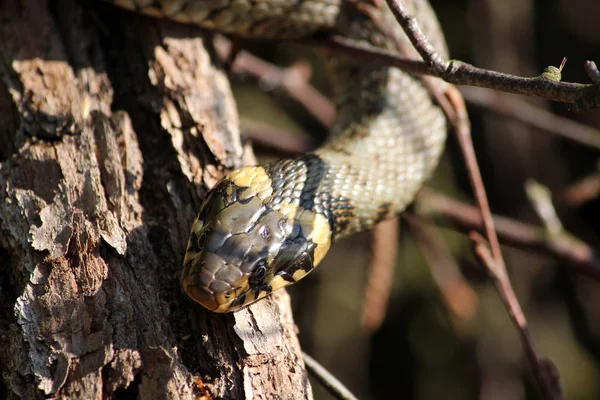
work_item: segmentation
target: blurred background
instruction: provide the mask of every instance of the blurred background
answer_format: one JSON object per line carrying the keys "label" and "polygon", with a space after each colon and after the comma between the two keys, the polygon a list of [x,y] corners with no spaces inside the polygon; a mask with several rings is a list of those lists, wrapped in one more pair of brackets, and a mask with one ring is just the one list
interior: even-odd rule
{"label": "blurred background", "polygon": [[[404,221],[400,221],[399,248],[386,316],[380,327],[368,332],[361,324],[370,255],[371,234],[362,234],[336,244],[319,269],[290,290],[302,347],[362,399],[541,399],[518,336],[485,270],[475,261],[467,236],[445,226],[428,232],[443,243],[456,265],[453,281],[459,284],[450,285],[427,263]],[[562,80],[589,83],[582,64],[587,60],[600,61],[600,3],[596,0],[432,0],[448,42],[451,56],[478,66],[523,76],[537,76],[549,65],[559,65],[563,57],[568,57]],[[524,124],[493,110],[499,105],[481,106],[468,102],[477,154],[493,212],[536,226],[543,226],[526,195],[525,182],[531,178],[550,188],[557,213],[566,230],[596,249],[600,241],[600,203],[593,189],[600,179],[598,150]],[[503,250],[513,286],[527,317],[539,356],[550,358],[557,367],[565,397],[571,400],[600,399],[600,288],[598,281],[577,272],[571,263],[528,249],[504,246]],[[232,73],[232,82],[246,135],[252,138],[260,161],[316,147],[327,134],[327,129],[283,90],[243,73]],[[330,93],[320,54],[307,46],[289,44],[243,44],[258,57],[285,68],[302,60],[312,68],[311,83],[324,95]],[[429,187],[454,199],[473,204],[465,171],[454,137],[450,136],[445,155]],[[521,101],[600,130],[600,109],[576,114],[561,104],[511,95],[507,103]],[[590,192],[573,200],[573,185],[583,180],[591,184]],[[316,400],[332,398],[317,384],[312,382]],[[278,143],[268,145],[262,135],[270,130]]]}

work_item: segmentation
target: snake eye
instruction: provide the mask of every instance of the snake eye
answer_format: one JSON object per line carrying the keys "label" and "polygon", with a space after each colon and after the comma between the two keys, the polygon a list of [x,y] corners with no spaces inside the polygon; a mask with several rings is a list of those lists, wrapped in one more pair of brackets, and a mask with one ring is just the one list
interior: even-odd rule
{"label": "snake eye", "polygon": [[266,261],[262,260],[257,263],[257,267],[255,269],[252,273],[251,280],[254,282],[258,282],[262,281],[265,277],[267,272],[267,265]]}

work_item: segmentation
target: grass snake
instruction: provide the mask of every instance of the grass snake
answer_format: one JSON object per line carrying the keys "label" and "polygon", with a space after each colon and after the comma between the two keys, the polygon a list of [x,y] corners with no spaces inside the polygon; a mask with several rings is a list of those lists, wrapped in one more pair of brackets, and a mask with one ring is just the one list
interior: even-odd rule
{"label": "grass snake", "polygon": [[[381,220],[393,217],[405,209],[437,165],[443,149],[447,130],[445,117],[419,79],[398,69],[357,60],[337,52],[327,54],[337,116],[326,142],[314,152],[260,166],[243,167],[228,174],[210,192],[193,224],[184,260],[181,281],[184,290],[191,298],[212,311],[225,312],[238,310],[280,288],[298,281],[319,264],[334,240],[371,228]],[[329,32],[390,50],[412,47],[385,3],[376,7],[375,0],[109,0],[120,6],[149,15],[197,25],[246,38],[275,39],[300,39],[322,32]],[[418,20],[425,33],[443,57],[447,54],[444,39],[434,13],[426,0],[403,0],[404,4]]]}

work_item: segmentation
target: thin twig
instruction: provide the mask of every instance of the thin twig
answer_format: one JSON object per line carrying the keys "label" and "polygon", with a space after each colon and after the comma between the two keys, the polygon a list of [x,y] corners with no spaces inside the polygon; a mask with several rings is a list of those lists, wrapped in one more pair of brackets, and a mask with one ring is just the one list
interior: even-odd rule
{"label": "thin twig", "polygon": [[502,254],[498,237],[495,230],[494,223],[476,158],[466,114],[466,108],[458,90],[451,86],[449,96],[457,111],[457,121],[453,124],[463,157],[467,166],[468,175],[482,216],[482,220],[493,258],[493,264],[487,264],[494,269],[494,283],[497,291],[520,335],[522,343],[526,350],[526,354],[539,387],[546,399],[556,399],[560,398],[549,384],[544,366],[534,350],[533,344],[528,331],[522,328],[529,326],[510,282]]}
{"label": "thin twig", "polygon": [[442,58],[435,49],[419,26],[416,18],[408,13],[401,1],[393,0],[387,0],[387,3],[396,19],[417,51],[421,56],[430,69],[436,76],[440,76],[449,67],[449,63]]}
{"label": "thin twig", "polygon": [[527,321],[519,308],[515,309],[513,305],[518,304],[513,291],[509,288],[511,285],[506,274],[502,274],[502,268],[498,268],[497,261],[493,256],[484,237],[474,231],[469,235],[472,242],[474,251],[479,260],[489,273],[500,295],[501,300],[506,309],[512,311],[508,313],[512,321],[515,325],[520,336],[525,352],[527,358],[532,365],[537,382],[546,399],[562,399],[562,395],[560,387],[560,381],[557,368],[551,360],[543,358],[539,358],[532,340]]}
{"label": "thin twig", "polygon": [[471,137],[470,124],[463,98],[455,87],[449,87],[447,92],[448,98],[454,107],[456,114],[456,118],[451,120],[452,126],[460,146],[462,155],[466,165],[469,178],[475,197],[477,203],[481,211],[483,224],[486,232],[486,236],[489,240],[493,256],[500,268],[505,272],[505,268],[498,238],[497,237],[492,216],[485,189],[477,161]]}
{"label": "thin twig", "polygon": [[[476,201],[480,210],[485,233],[490,246],[493,264],[487,264],[494,268],[495,285],[497,292],[519,331],[524,346],[533,349],[528,336],[523,334],[520,327],[527,326],[527,322],[510,282],[502,254],[498,237],[495,228],[494,223],[477,161],[470,133],[470,126],[462,97],[455,87],[450,87],[447,92],[448,96],[456,111],[456,119],[452,123],[467,170]],[[536,353],[527,351],[528,359],[541,390],[548,399],[555,399],[554,393],[548,385],[544,376],[543,367]]]}
{"label": "thin twig", "polygon": [[321,365],[309,355],[303,352],[303,357],[307,372],[317,380],[334,398],[342,400],[358,400],[343,384]]}
{"label": "thin twig", "polygon": [[551,80],[543,78],[542,75],[535,77],[521,77],[509,74],[483,69],[458,60],[451,60],[446,63],[447,67],[440,72],[440,66],[423,61],[410,60],[392,51],[383,50],[367,44],[361,43],[335,35],[301,41],[343,52],[354,57],[374,63],[397,67],[411,73],[433,75],[455,85],[461,85],[474,86],[534,97],[571,104],[575,110],[581,111],[600,107],[600,84],[584,84]]}
{"label": "thin twig", "polygon": [[430,67],[422,61],[407,58],[407,57],[396,52],[376,47],[365,42],[360,42],[337,35],[330,35],[313,39],[307,39],[302,41],[314,45],[328,48],[360,59],[378,64],[393,66],[408,72],[419,75],[432,75]]}
{"label": "thin twig", "polygon": [[[587,275],[596,280],[600,280],[600,256],[589,246],[579,239],[566,232],[556,237],[551,237],[546,234],[546,230],[542,227],[531,225],[510,218],[499,216],[493,216],[497,232],[502,243],[516,248],[537,251],[564,260],[567,265],[571,265],[579,272]],[[416,209],[418,214],[433,220],[438,225],[443,225],[454,228],[466,233],[474,230],[484,232],[483,224],[480,212],[476,207],[453,199],[447,196],[429,189],[423,189],[416,199]]]}

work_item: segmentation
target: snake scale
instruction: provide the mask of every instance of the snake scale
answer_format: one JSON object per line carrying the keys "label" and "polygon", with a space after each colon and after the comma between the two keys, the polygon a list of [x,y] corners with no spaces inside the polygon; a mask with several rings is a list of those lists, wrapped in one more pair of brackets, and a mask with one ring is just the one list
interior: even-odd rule
{"label": "snake scale", "polygon": [[[296,282],[316,267],[324,257],[333,241],[370,228],[383,219],[390,218],[404,210],[436,167],[443,150],[447,129],[444,115],[419,79],[399,69],[358,61],[342,54],[328,54],[337,118],[324,145],[314,152],[260,166],[243,167],[228,174],[210,192],[193,224],[184,260],[181,281],[184,290],[195,301],[215,312],[235,311],[250,304],[277,289]],[[166,18],[248,38],[275,39],[299,39],[321,32],[329,32],[390,50],[410,47],[410,43],[385,3],[377,6],[373,0],[109,0],[117,5],[152,16]],[[418,20],[429,39],[444,57],[447,53],[444,40],[435,15],[426,0],[403,0],[404,4]]]}

